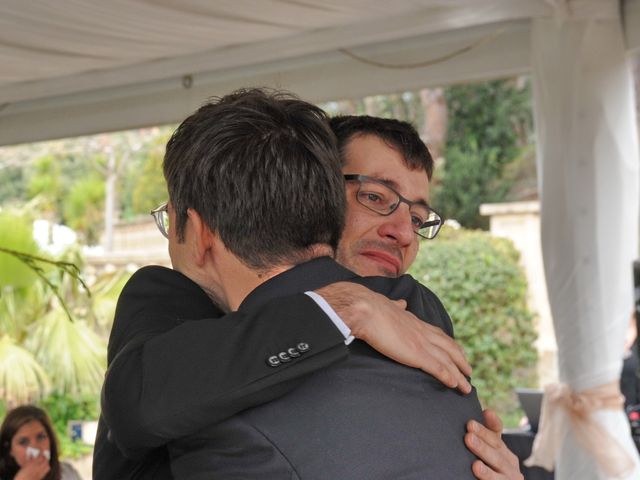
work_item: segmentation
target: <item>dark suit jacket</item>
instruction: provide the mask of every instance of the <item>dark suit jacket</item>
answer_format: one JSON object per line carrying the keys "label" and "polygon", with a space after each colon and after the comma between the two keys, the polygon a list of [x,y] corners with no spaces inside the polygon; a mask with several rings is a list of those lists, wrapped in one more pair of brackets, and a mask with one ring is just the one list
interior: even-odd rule
{"label": "dark suit jacket", "polygon": [[[210,426],[195,434],[171,443],[172,469],[176,478],[185,479],[339,479],[343,480],[380,479],[472,479],[471,465],[475,458],[464,446],[465,423],[470,419],[482,420],[481,408],[475,392],[465,396],[418,370],[400,365],[380,355],[365,344],[356,340],[351,346],[348,360],[316,373],[288,395],[258,407],[247,410],[215,426]],[[326,257],[296,267],[262,284],[245,299],[239,310],[252,309],[279,296],[302,290],[314,289],[341,280],[355,280],[393,299],[404,298],[413,313],[450,333],[452,329],[450,319],[436,296],[407,275],[398,279],[380,278],[359,278]]]}
{"label": "dark suit jacket", "polygon": [[[102,394],[102,411],[94,453],[93,479],[171,478],[165,444],[170,440],[192,433],[204,425],[215,423],[248,407],[261,404],[286,393],[310,373],[344,359],[348,355],[343,336],[315,303],[305,294],[294,295],[225,316],[195,283],[174,270],[156,266],[143,268],[134,274],[124,288],[119,299],[108,348],[108,368]],[[302,342],[311,345],[309,353],[275,367],[269,366],[268,359]]]}

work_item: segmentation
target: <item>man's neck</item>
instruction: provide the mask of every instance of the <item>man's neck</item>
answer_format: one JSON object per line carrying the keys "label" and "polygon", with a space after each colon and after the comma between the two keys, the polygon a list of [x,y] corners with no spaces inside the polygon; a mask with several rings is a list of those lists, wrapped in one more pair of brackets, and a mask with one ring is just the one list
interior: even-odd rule
{"label": "man's neck", "polygon": [[[236,256],[231,254],[220,261],[219,265],[220,293],[221,297],[220,300],[229,311],[236,311],[247,295],[260,285],[279,274],[294,267],[297,264],[282,264],[271,267],[267,270],[263,269],[258,270],[249,267],[238,259]],[[333,255],[332,249],[326,245],[318,245],[310,248],[308,257],[305,261],[322,256]]]}

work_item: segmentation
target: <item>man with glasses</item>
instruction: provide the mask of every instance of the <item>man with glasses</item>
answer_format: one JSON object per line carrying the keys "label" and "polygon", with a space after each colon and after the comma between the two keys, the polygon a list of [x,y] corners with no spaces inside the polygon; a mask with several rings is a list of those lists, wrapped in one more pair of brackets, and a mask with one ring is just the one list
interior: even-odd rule
{"label": "man with glasses", "polygon": [[[338,253],[338,260],[361,274],[397,276],[404,272],[415,258],[418,244],[416,233],[426,238],[434,238],[442,222],[439,217],[427,204],[429,165],[416,164],[412,170],[408,169],[402,154],[395,152],[400,162],[388,161],[385,150],[396,151],[392,141],[380,136],[378,132],[349,132],[343,128],[349,135],[343,138],[338,134],[343,155],[348,160],[344,168],[348,195],[347,224]],[[513,461],[496,434],[491,433],[476,422],[474,426],[479,446],[468,445],[504,478],[518,478],[514,476],[505,476],[506,472],[517,473],[517,461],[514,470]],[[441,338],[435,327],[431,327],[433,358],[450,367],[455,362],[445,353],[452,348]],[[386,353],[397,360],[426,370],[423,359],[417,360],[414,352],[400,349],[395,346]],[[168,213],[166,204],[153,212],[160,229],[166,236]],[[388,323],[376,333],[381,336],[394,336],[403,324],[395,325]],[[349,127],[354,120],[362,121],[362,117],[333,120],[333,128],[339,130],[339,124]],[[287,363],[298,358],[289,358],[271,357],[267,360],[287,368]],[[456,374],[449,374],[447,381],[452,386],[459,384],[461,390],[466,390],[465,381],[455,380]],[[331,291],[328,286],[326,291],[320,290],[330,302],[341,290]],[[352,332],[359,336],[361,323],[355,323]],[[428,336],[424,330],[415,328],[416,336]],[[486,476],[479,470],[475,470],[477,478],[491,478]],[[377,121],[384,125],[389,120],[369,119],[369,123]],[[378,153],[367,151],[370,142]],[[297,357],[305,357],[298,347]],[[443,379],[448,376],[440,371],[439,378]],[[406,124],[397,124],[405,129],[410,126]],[[456,368],[465,369],[461,361],[456,362],[462,366]],[[200,420],[208,419],[206,413]],[[447,315],[442,311],[439,315]],[[190,419],[198,418],[191,415]]]}
{"label": "man with glasses", "polygon": [[[361,275],[378,275],[394,277],[404,274],[415,260],[421,239],[430,240],[436,236],[443,223],[441,216],[429,205],[429,184],[433,171],[433,160],[414,127],[403,121],[366,116],[341,116],[330,119],[331,127],[337,138],[347,192],[347,219],[337,254],[337,261]],[[474,463],[473,470],[478,479],[522,479],[517,458],[501,440],[502,423],[494,411],[486,410],[483,417],[487,427],[473,421],[469,422],[465,443],[480,459]]]}

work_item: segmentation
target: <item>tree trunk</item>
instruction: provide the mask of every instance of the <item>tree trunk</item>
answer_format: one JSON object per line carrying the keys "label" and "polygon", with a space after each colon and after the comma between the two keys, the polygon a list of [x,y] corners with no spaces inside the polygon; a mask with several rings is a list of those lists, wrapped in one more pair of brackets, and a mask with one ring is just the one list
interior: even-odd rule
{"label": "tree trunk", "polygon": [[424,89],[419,92],[422,106],[424,110],[424,129],[420,134],[423,139],[428,146],[433,158],[437,161],[443,157],[447,137],[448,117],[448,112],[443,88],[436,88],[434,89]]}

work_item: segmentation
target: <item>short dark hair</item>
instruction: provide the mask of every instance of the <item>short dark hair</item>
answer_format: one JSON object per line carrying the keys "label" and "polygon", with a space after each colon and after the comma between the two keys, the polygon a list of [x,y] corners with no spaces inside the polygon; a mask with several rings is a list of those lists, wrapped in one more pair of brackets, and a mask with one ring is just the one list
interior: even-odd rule
{"label": "short dark hair", "polygon": [[194,208],[212,231],[216,231],[228,249],[250,268],[265,269],[287,263],[297,264],[309,259],[309,247],[315,244],[324,244],[336,249],[344,224],[345,197],[344,186],[335,138],[329,127],[326,115],[321,109],[286,92],[257,89],[242,89],[207,103],[181,123],[168,142],[163,167],[171,202],[176,212],[176,231],[178,240],[183,242],[188,208]]}
{"label": "short dark hair", "polygon": [[50,446],[50,470],[44,478],[44,480],[59,480],[61,477],[61,469],[58,456],[59,452],[57,439],[50,420],[45,411],[38,407],[31,405],[24,405],[15,408],[8,412],[2,423],[0,430],[0,478],[14,478],[20,468],[11,454],[11,443],[13,438],[21,427],[32,421],[38,421],[44,428],[49,438]]}
{"label": "short dark hair", "polygon": [[330,119],[330,125],[337,139],[339,151],[343,162],[345,158],[345,151],[348,144],[354,137],[365,135],[375,135],[384,141],[390,146],[401,153],[408,168],[412,170],[424,170],[430,180],[433,172],[434,163],[431,155],[427,147],[420,137],[414,126],[407,122],[394,119],[366,116],[344,115],[346,116],[337,116]]}

